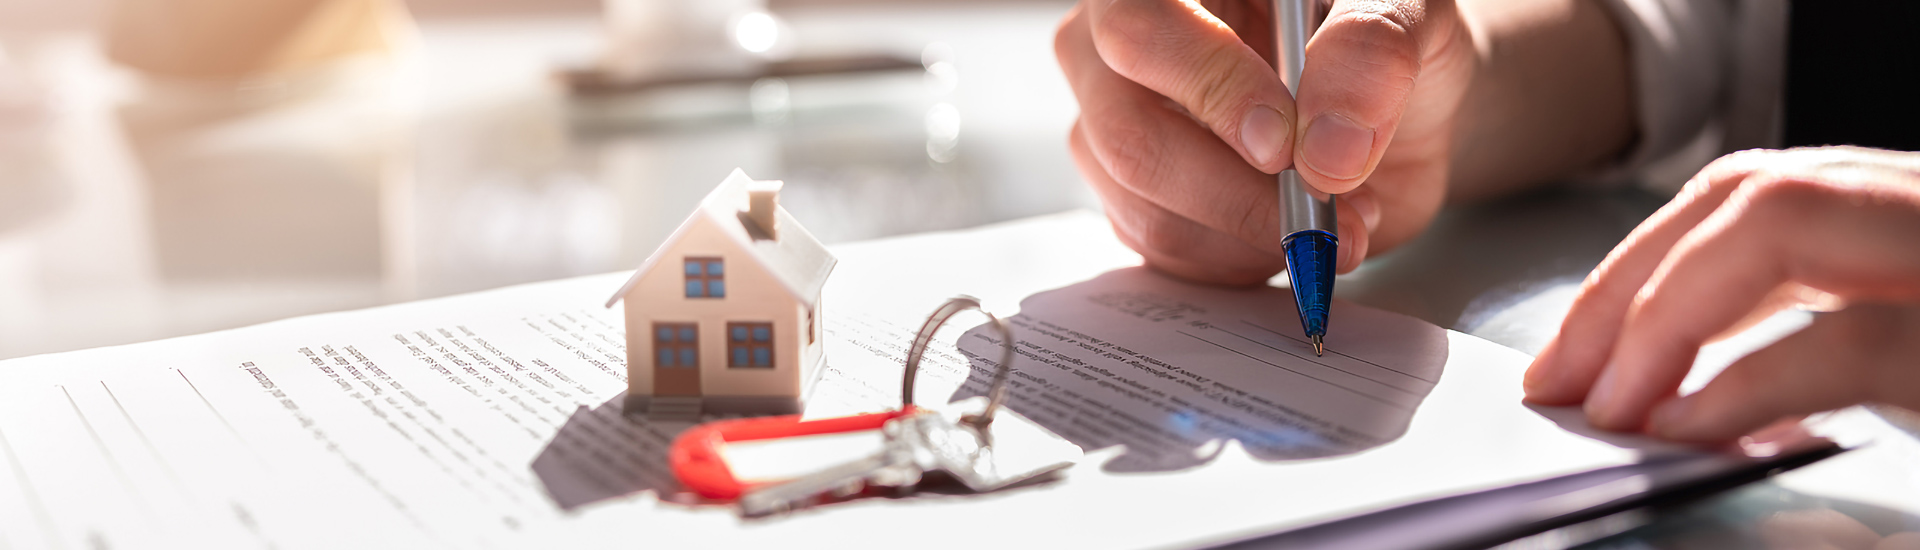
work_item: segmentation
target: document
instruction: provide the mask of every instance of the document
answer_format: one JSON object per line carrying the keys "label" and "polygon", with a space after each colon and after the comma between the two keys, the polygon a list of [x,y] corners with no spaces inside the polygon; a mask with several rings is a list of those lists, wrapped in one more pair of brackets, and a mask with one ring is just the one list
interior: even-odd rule
{"label": "document", "polygon": [[[1145,270],[1095,214],[1079,213],[952,233],[917,236],[837,247],[841,263],[823,298],[828,360],[808,397],[807,415],[821,417],[897,408],[905,349],[915,327],[948,295],[970,293],[1013,324],[1016,355],[1007,406],[1089,450],[1088,458],[1054,478],[984,495],[942,491],[901,498],[866,498],[754,521],[680,491],[665,461],[672,438],[692,423],[650,421],[620,411],[627,373],[621,312],[599,306],[627,277],[620,272],[359,311],[321,315],[196,336],[0,362],[0,548],[276,547],[518,548],[589,544],[679,548],[800,547],[1182,547],[1345,517],[1437,497],[1637,462],[1648,451],[1583,437],[1522,405],[1519,380],[1529,357],[1494,344],[1392,313],[1336,302],[1326,356],[1315,356],[1302,341],[1290,294],[1282,289],[1231,289],[1190,285]],[[936,406],[983,393],[1002,353],[998,334],[963,316],[946,329],[923,363],[916,401]]]}

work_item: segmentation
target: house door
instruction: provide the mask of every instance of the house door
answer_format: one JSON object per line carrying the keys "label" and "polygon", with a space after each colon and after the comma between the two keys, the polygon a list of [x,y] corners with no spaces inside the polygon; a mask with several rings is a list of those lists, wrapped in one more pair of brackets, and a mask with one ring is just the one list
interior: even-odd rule
{"label": "house door", "polygon": [[653,323],[655,353],[653,375],[653,394],[660,396],[701,396],[698,327],[693,323]]}

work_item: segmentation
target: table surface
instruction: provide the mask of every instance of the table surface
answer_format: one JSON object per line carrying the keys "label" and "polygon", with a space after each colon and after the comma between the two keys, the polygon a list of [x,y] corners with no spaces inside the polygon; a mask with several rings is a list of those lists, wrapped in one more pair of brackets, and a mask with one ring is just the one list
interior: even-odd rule
{"label": "table surface", "polygon": [[[688,86],[587,100],[570,98],[555,71],[591,63],[602,47],[602,24],[593,12],[417,18],[417,41],[391,57],[362,59],[306,75],[231,86],[154,82],[109,64],[97,36],[83,29],[0,35],[0,212],[0,359],[184,335],[297,316],[635,267],[669,234],[704,193],[736,166],[759,178],[786,180],[782,204],[826,243],[984,224],[1097,204],[1074,172],[1064,141],[1078,109],[1051,57],[1052,29],[1067,4],[1029,2],[967,7],[929,4],[795,8],[781,13],[804,53],[880,53],[944,64],[943,68]],[[1446,210],[1428,234],[1340,279],[1337,294],[1534,353],[1552,336],[1584,274],[1665,198],[1631,189],[1550,192]],[[1852,529],[1848,518],[1882,534],[1920,529],[1920,447],[1909,432],[1904,440],[1859,451],[1712,499],[1652,515],[1650,520],[1601,522],[1530,541],[1553,547],[1630,529],[1589,544],[1595,547],[1750,547],[1792,529]]]}

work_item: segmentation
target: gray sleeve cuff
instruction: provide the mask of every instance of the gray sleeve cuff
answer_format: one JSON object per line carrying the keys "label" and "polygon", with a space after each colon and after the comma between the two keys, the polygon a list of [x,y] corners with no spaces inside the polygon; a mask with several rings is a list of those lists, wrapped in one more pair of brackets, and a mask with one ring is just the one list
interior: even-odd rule
{"label": "gray sleeve cuff", "polygon": [[1692,145],[1720,111],[1726,99],[1727,61],[1734,31],[1731,6],[1724,0],[1599,0],[1612,14],[1628,44],[1637,135],[1634,143],[1617,162],[1595,177],[1602,180],[1642,179],[1642,170]]}

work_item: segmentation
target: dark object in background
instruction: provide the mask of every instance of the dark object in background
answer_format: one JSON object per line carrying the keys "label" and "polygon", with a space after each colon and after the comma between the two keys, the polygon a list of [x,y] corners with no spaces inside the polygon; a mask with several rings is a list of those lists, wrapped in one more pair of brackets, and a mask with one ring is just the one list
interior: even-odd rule
{"label": "dark object in background", "polygon": [[1840,2],[1816,0],[1793,1],[1789,17],[1784,115],[1785,146],[1852,145],[1910,151],[1920,150],[1920,34],[1915,34],[1914,23],[1920,20],[1920,3],[1909,0],[1869,0]]}
{"label": "dark object in background", "polygon": [[762,70],[745,73],[684,73],[625,79],[594,68],[564,69],[556,75],[576,96],[602,96],[629,93],[670,86],[716,83],[748,84],[762,78],[800,77],[908,70],[919,71],[924,70],[922,63],[916,60],[890,55],[868,55],[826,58],[807,58],[767,62]]}

